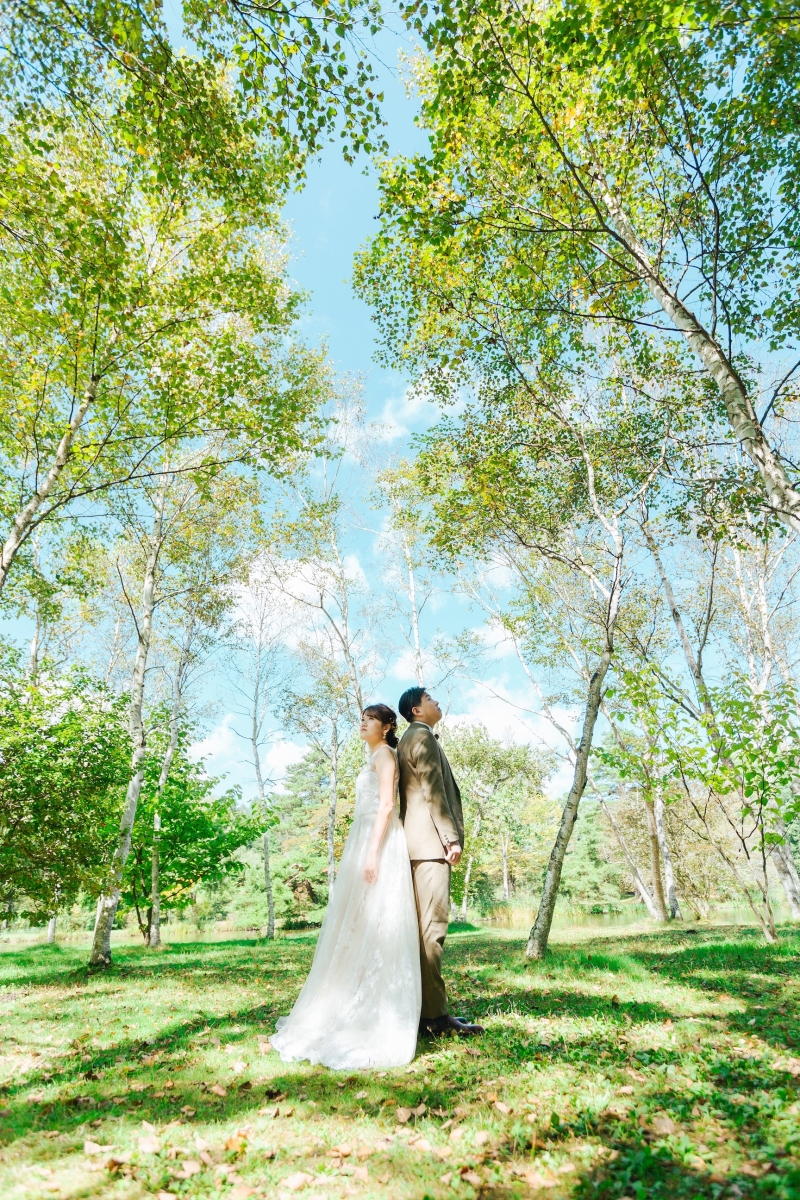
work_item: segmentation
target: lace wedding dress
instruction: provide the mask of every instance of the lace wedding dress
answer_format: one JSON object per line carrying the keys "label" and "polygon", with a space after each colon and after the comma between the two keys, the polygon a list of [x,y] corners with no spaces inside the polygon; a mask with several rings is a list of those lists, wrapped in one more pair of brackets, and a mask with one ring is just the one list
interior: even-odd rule
{"label": "lace wedding dress", "polygon": [[323,921],[310,973],[289,1016],[280,1018],[272,1042],[284,1061],[307,1060],[335,1069],[382,1068],[406,1064],[414,1057],[421,1006],[419,933],[407,845],[399,815],[397,773],[395,779],[395,806],[383,838],[377,882],[365,882],[364,868],[379,802],[378,784],[373,755],[357,777],[355,812],[337,875],[333,894]]}

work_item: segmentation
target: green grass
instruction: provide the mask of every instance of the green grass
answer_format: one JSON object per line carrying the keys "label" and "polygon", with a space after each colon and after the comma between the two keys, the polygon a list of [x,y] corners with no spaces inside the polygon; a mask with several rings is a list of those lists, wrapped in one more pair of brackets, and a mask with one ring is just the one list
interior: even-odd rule
{"label": "green grass", "polygon": [[[797,1006],[800,935],[785,928],[776,947],[765,947],[752,929],[737,927],[690,930],[675,928],[594,936],[561,934],[546,963],[529,964],[518,934],[463,930],[447,939],[446,967],[454,1011],[485,1020],[488,1032],[478,1043],[447,1039],[422,1043],[410,1069],[343,1074],[299,1064],[288,1066],[258,1045],[297,994],[313,953],[313,936],[287,937],[273,944],[243,940],[169,945],[159,953],[120,945],[112,971],[91,975],[85,968],[86,948],[34,946],[0,953],[0,1018],[3,1030],[0,1106],[0,1196],[7,1197],[144,1197],[158,1194],[243,1200],[249,1194],[273,1197],[517,1197],[539,1194],[556,1198],[800,1197],[800,1023]],[[397,1110],[424,1106],[425,1111],[398,1125]],[[107,1148],[86,1154],[86,1142]]]}

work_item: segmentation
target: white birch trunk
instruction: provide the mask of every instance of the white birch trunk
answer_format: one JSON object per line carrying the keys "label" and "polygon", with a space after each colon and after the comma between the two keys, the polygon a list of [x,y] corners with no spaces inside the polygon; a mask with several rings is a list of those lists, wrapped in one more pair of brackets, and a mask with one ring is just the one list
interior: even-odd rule
{"label": "white birch trunk", "polygon": [[328,862],[329,904],[333,896],[335,881],[335,857],[334,853],[335,841],[335,825],[338,783],[338,729],[334,726],[331,742],[331,753],[330,757],[331,767],[330,790],[327,839]]}
{"label": "white birch trunk", "polygon": [[634,886],[652,919],[659,920],[659,914],[653,897],[643,879],[622,832],[604,798],[598,794],[601,807],[610,822],[627,864],[633,878]]}
{"label": "white birch trunk", "polygon": [[161,827],[160,814],[154,813],[154,822],[151,867],[151,905],[150,920],[148,932],[148,943],[150,948],[157,948],[161,945],[160,926],[160,855],[159,838]]}
{"label": "white birch trunk", "polygon": [[56,940],[57,915],[54,912],[50,917],[48,922],[46,940],[48,944],[54,944]]}
{"label": "white birch trunk", "polygon": [[461,918],[464,923],[467,919],[469,887],[474,856],[470,855],[467,862],[464,879],[464,883],[461,908]]}
{"label": "white birch trunk", "polygon": [[666,902],[670,919],[683,920],[676,893],[673,864],[664,821],[664,806],[663,797],[659,791],[655,794],[653,806],[658,844],[664,869],[664,877],[666,885]]}
{"label": "white birch trunk", "polygon": [[667,911],[661,874],[660,855],[660,849],[655,817],[653,800],[645,798],[644,802],[647,817],[651,862],[651,871],[653,891],[659,921],[667,921]]}
{"label": "white birch trunk", "polygon": [[74,438],[96,396],[99,381],[99,377],[93,375],[81,402],[73,414],[57,448],[53,461],[46,475],[25,506],[18,511],[0,554],[0,592],[5,585],[11,567],[18,551],[31,532],[37,512],[49,497],[69,460]]}
{"label": "white birch trunk", "polygon": [[600,164],[595,162],[594,175],[601,188],[602,197],[619,240],[638,265],[642,279],[659,305],[699,359],[718,387],[725,407],[729,423],[743,451],[754,464],[762,477],[770,507],[783,523],[800,532],[800,493],[792,485],[780,460],[767,442],[745,384],[716,341],[687,307],[664,283],[627,215],[609,186]]}
{"label": "white birch trunk", "polygon": [[525,952],[528,957],[540,959],[546,955],[549,936],[566,852],[574,826],[580,801],[586,786],[588,761],[601,702],[603,685],[611,661],[612,651],[609,641],[590,679],[582,733],[575,755],[573,782],[563,811],[559,829],[549,858],[541,900],[534,924],[530,932]]}
{"label": "white birch trunk", "polygon": [[408,574],[408,593],[411,612],[412,635],[414,651],[415,667],[417,682],[420,687],[424,687],[424,676],[419,627],[419,614],[416,593],[416,584],[411,553],[407,538],[401,534],[402,547]]}
{"label": "white birch trunk", "polygon": [[503,879],[503,889],[504,899],[507,903],[510,899],[508,867],[508,852],[510,841],[510,835],[504,832],[501,836],[502,863]]}
{"label": "white birch trunk", "polygon": [[157,563],[164,539],[163,522],[167,483],[165,474],[159,493],[145,568],[138,633],[138,641],[132,679],[130,715],[130,730],[133,747],[130,778],[119,829],[118,841],[113,858],[107,887],[101,899],[90,958],[90,966],[109,966],[111,961],[111,933],[119,899],[124,868],[130,848],[131,836],[143,780],[144,760],[146,750],[143,711],[145,676],[151,641],[153,614],[155,603]]}

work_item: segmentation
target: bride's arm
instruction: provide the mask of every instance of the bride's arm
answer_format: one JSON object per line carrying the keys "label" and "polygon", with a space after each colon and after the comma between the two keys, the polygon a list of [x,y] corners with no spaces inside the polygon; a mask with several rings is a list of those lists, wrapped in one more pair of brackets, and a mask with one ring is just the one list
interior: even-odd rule
{"label": "bride's arm", "polygon": [[396,761],[388,747],[382,747],[377,752],[374,765],[378,780],[379,803],[366,860],[364,874],[365,880],[370,884],[378,879],[378,865],[381,844],[394,806]]}

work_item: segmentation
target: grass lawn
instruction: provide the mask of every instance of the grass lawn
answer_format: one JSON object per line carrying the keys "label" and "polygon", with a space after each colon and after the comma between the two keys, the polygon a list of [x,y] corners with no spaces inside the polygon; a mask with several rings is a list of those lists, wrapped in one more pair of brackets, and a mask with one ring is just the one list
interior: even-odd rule
{"label": "grass lawn", "polygon": [[800,933],[784,928],[777,947],[767,948],[751,928],[676,928],[588,936],[561,932],[546,963],[528,964],[519,933],[452,932],[445,954],[454,1011],[485,1020],[487,1035],[476,1043],[450,1038],[420,1043],[415,1063],[401,1070],[343,1074],[305,1065],[284,1065],[267,1044],[276,1017],[290,1008],[312,958],[314,937],[175,944],[155,953],[133,946],[116,947],[114,969],[94,975],[86,971],[87,947],[40,945],[0,952],[0,1016],[3,1038],[0,1078],[0,1197],[16,1197],[248,1197],[524,1197],[751,1197],[800,1198]]}

